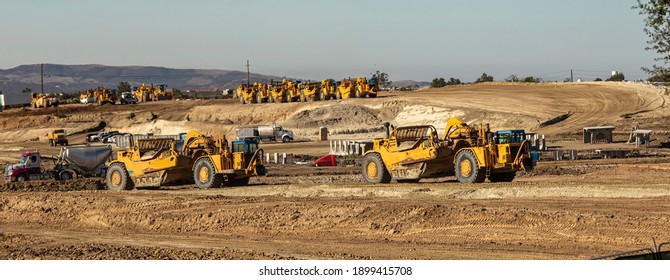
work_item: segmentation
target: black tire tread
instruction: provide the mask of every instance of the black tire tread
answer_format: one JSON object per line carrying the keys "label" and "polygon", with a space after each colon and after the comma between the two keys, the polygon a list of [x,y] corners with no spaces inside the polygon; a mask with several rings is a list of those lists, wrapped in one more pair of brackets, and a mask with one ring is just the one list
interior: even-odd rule
{"label": "black tire tread", "polygon": [[[465,151],[461,152],[456,156],[456,164],[454,165],[455,169],[455,174],[458,180],[462,183],[481,183],[485,181],[486,177],[486,171],[484,168],[480,168],[475,156],[469,149]],[[473,172],[470,177],[466,178],[461,177],[460,170],[460,163],[464,157],[471,161]]]}
{"label": "black tire tread", "polygon": [[[214,188],[218,188],[224,183],[224,179],[222,174],[217,174],[215,171],[214,165],[209,158],[204,158],[198,160],[195,165],[194,174],[194,180],[197,187],[201,189]],[[209,180],[209,182],[204,184],[199,181],[197,177],[200,169],[202,165],[206,165],[209,169],[209,173],[213,178]]]}
{"label": "black tire tread", "polygon": [[[378,153],[370,153],[365,155],[362,161],[362,172],[364,180],[370,183],[375,183],[373,184],[382,183],[389,183],[392,179],[391,175],[386,168],[381,157]],[[382,173],[376,178],[369,178],[367,175],[367,169],[366,171],[367,166],[372,160],[377,164],[378,168]]]}
{"label": "black tire tread", "polygon": [[[134,184],[131,179],[125,166],[121,163],[115,163],[111,164],[107,171],[105,178],[106,178],[106,185],[108,190],[116,190],[114,191],[123,190],[131,190],[134,188]],[[115,169],[119,169],[122,175],[122,181],[125,181],[120,188],[111,185],[111,181],[110,177],[114,170]]]}

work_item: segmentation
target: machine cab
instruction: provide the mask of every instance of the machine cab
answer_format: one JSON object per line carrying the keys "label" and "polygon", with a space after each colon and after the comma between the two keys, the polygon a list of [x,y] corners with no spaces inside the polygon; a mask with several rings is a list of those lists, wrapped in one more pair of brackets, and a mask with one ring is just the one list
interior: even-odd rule
{"label": "machine cab", "polygon": [[[242,140],[237,140],[232,142],[233,164],[234,169],[245,169],[251,164],[255,154],[259,148],[258,142],[254,139],[244,139]],[[259,154],[255,162],[256,167],[256,171],[258,175],[265,175],[265,170],[262,164],[263,154]],[[259,153],[263,153],[260,150]]]}
{"label": "machine cab", "polygon": [[495,132],[495,144],[510,144],[521,143],[526,139],[524,130],[501,130]]}
{"label": "machine cab", "polygon": [[29,169],[34,168],[40,169],[40,163],[41,156],[37,153],[24,153],[20,161],[21,164],[24,164],[25,168]]}
{"label": "machine cab", "polygon": [[[524,155],[530,153],[530,148],[526,139],[525,130],[499,130],[494,133],[494,142],[496,145],[496,159],[497,163],[509,165],[517,161],[519,157],[524,158]],[[532,164],[531,166],[528,168],[532,168]],[[524,169],[528,170],[530,169],[526,168]],[[523,164],[526,165],[525,161]]]}
{"label": "machine cab", "polygon": [[241,140],[233,141],[232,144],[233,144],[232,151],[234,153],[246,153],[253,154],[258,148],[258,143],[256,140],[252,139],[243,139],[245,140]]}

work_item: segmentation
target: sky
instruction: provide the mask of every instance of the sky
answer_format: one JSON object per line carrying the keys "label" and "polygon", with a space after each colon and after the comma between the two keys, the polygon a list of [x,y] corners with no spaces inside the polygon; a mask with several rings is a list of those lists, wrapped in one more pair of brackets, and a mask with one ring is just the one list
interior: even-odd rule
{"label": "sky", "polygon": [[569,0],[557,1],[535,0],[433,0],[401,1],[389,0],[321,1],[271,0],[131,1],[1,0],[0,5],[0,69],[8,69],[24,64],[49,63],[66,64],[141,65],[193,69],[217,69],[246,71],[245,63],[249,59],[251,72],[313,80],[362,76],[368,76],[377,70],[387,73],[392,81],[406,80],[429,81],[437,77],[452,77],[471,82],[485,72],[499,81],[512,74],[522,77],[530,76],[562,81],[573,69],[574,79],[608,78],[613,70],[620,71],[630,80],[648,78],[640,67],[653,65],[655,53],[645,50],[648,38],[644,33],[643,16],[632,10],[635,0]]}

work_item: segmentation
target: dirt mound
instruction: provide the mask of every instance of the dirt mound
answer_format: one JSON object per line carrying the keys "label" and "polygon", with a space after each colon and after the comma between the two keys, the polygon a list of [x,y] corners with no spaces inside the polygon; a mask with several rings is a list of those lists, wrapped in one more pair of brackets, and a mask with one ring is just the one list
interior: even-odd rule
{"label": "dirt mound", "polygon": [[299,128],[317,128],[323,126],[331,127],[352,126],[377,126],[381,124],[382,120],[379,116],[379,111],[364,106],[344,104],[325,106],[303,110],[293,114],[284,122],[284,125]]}
{"label": "dirt mound", "polygon": [[104,180],[100,178],[84,178],[80,179],[63,181],[51,180],[46,180],[22,182],[10,182],[0,185],[0,191],[5,192],[41,192],[64,191],[98,190],[105,189],[106,187]]}

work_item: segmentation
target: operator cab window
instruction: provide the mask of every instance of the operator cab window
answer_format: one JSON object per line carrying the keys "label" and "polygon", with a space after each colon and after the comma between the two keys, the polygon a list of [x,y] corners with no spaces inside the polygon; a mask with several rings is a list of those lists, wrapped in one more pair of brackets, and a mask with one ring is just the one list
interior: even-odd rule
{"label": "operator cab window", "polygon": [[38,161],[38,156],[36,155],[30,155],[28,159],[28,165],[36,165]]}

